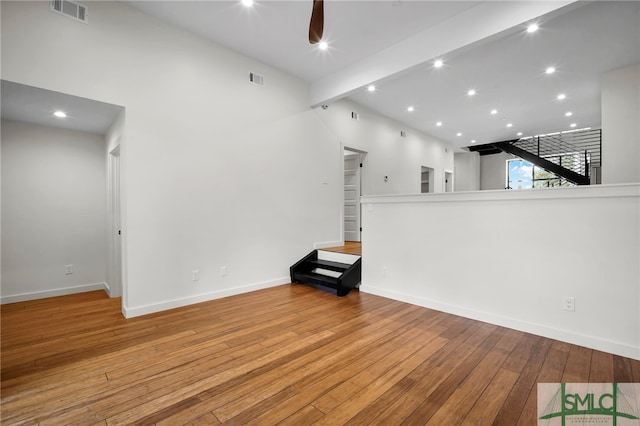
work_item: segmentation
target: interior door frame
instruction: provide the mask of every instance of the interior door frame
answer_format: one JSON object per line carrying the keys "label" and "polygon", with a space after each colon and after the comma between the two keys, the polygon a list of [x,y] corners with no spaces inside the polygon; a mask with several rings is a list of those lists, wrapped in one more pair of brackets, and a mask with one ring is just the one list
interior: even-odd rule
{"label": "interior door frame", "polygon": [[110,297],[119,297],[123,295],[122,252],[123,254],[121,231],[122,226],[121,189],[121,161],[120,140],[118,139],[115,147],[108,154],[108,181],[109,185],[108,192],[108,215],[109,219],[108,228],[108,239],[109,247],[108,264],[110,281],[109,284],[109,293]]}
{"label": "interior door frame", "polygon": [[[360,156],[360,164],[363,164],[360,168],[360,197],[364,196],[363,189],[366,188],[365,182],[366,176],[365,169],[366,171],[367,152],[359,149],[348,146],[343,144],[341,152],[340,151],[341,157],[342,187],[342,191],[344,194],[344,152],[347,151]],[[341,199],[341,239],[344,245],[345,226],[344,228],[345,215],[344,211],[345,209],[344,196],[342,196]],[[358,222],[360,227],[359,234],[360,238],[359,239],[361,243],[362,239],[362,209],[360,203],[359,214],[359,220]]]}

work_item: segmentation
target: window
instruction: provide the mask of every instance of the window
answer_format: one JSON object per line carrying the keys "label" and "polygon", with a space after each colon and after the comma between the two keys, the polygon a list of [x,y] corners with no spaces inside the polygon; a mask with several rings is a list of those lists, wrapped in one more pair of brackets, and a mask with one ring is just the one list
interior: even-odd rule
{"label": "window", "polygon": [[533,165],[525,160],[519,159],[514,159],[512,160],[507,160],[507,189],[518,189],[533,188]]}
{"label": "window", "polygon": [[[549,172],[522,159],[507,160],[507,189],[547,188],[552,187],[561,187],[574,186],[576,185],[553,173]],[[553,158],[547,157],[548,160],[558,163],[567,168],[573,168],[574,163],[580,160],[573,158],[574,156],[567,155]]]}

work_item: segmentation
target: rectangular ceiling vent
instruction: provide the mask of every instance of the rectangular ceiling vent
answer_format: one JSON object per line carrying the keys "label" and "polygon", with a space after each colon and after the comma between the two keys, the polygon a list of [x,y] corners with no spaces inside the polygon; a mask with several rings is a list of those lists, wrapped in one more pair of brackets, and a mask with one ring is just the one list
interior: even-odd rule
{"label": "rectangular ceiling vent", "polygon": [[88,23],[88,11],[87,7],[78,3],[67,0],[50,0],[50,10],[68,17],[73,19],[84,23]]}
{"label": "rectangular ceiling vent", "polygon": [[260,86],[264,86],[264,77],[261,75],[251,72],[249,74],[249,81],[254,84]]}

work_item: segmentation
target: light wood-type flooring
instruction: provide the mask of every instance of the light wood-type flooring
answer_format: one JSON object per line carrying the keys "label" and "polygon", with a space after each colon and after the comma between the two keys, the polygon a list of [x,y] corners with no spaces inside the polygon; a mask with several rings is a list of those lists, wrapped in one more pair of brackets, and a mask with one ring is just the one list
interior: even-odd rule
{"label": "light wood-type flooring", "polygon": [[423,425],[536,425],[536,383],[541,382],[640,382],[640,362],[355,291],[343,298],[302,285],[286,285],[126,320],[120,313],[120,299],[110,299],[101,291],[5,305],[1,307],[1,406],[2,424],[79,425],[176,425],[189,424],[218,425]]}
{"label": "light wood-type flooring", "polygon": [[362,256],[361,242],[357,242],[345,241],[344,246],[338,246],[334,247],[324,248],[322,250],[342,253],[355,255]]}

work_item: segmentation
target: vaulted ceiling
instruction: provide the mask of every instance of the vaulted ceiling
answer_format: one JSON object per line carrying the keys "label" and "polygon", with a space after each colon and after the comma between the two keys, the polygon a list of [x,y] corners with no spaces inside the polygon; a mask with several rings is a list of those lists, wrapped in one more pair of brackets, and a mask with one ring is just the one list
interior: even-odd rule
{"label": "vaulted ceiling", "polygon": [[[151,15],[198,34],[301,78],[311,84],[310,105],[319,106],[340,98],[347,98],[403,123],[409,128],[416,128],[459,147],[517,138],[520,134],[526,136],[600,125],[600,101],[599,78],[606,71],[640,63],[640,3],[633,1],[612,2],[534,1],[357,1],[325,0],[325,37],[330,47],[323,52],[306,40],[312,0],[287,1],[255,0],[253,6],[245,8],[240,1],[131,1],[124,2]],[[527,27],[534,22],[539,25],[538,31],[529,34]],[[436,59],[444,61],[442,68],[433,67]],[[550,66],[556,70],[551,74],[544,73]],[[375,85],[375,91],[366,90],[369,85]]]}

